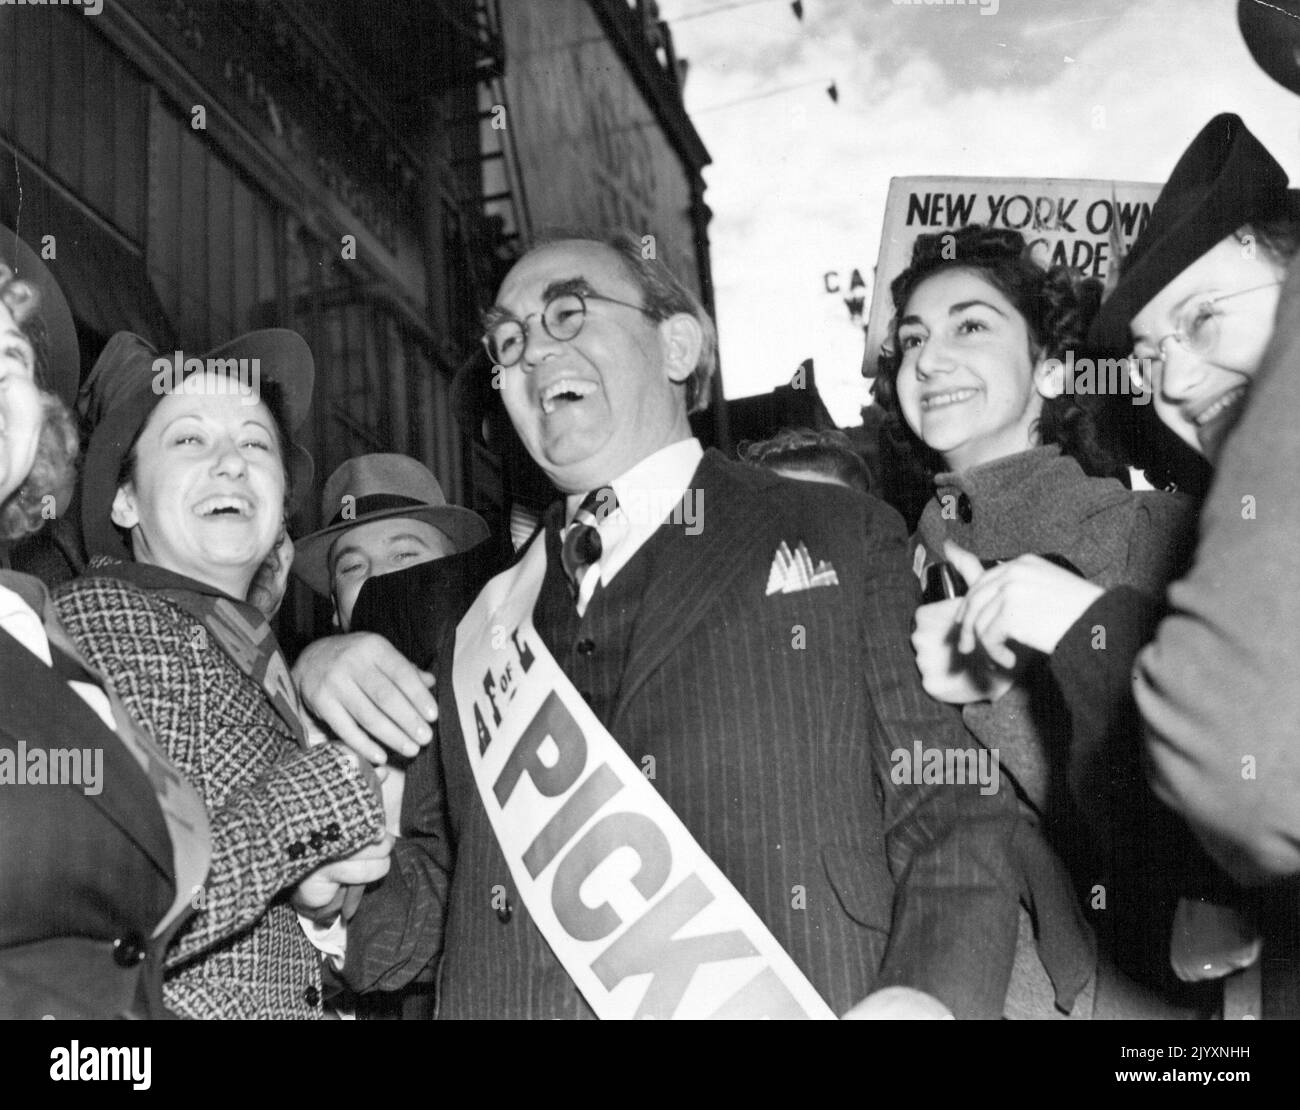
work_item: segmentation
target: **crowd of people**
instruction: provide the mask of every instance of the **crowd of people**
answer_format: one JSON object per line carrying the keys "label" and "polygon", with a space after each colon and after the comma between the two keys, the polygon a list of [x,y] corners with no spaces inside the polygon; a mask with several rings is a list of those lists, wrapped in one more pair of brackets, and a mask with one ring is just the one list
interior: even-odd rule
{"label": "crowd of people", "polygon": [[[311,461],[295,441],[311,403],[314,360],[302,338],[280,328],[249,333],[208,354],[186,378],[160,386],[149,343],[125,331],[112,337],[83,381],[70,311],[51,275],[14,232],[0,231],[0,530],[10,543],[74,514],[89,563],[66,583],[0,570],[0,1017],[276,1018],[370,1015],[455,1018],[652,1017],[1055,1018],[1297,1016],[1296,876],[1300,871],[1300,594],[1292,576],[1300,519],[1285,484],[1300,468],[1290,401],[1300,402],[1300,209],[1280,167],[1236,115],[1213,118],[1181,156],[1111,289],[1030,259],[1020,234],[977,225],[917,239],[910,266],[890,285],[895,316],[874,390],[894,452],[933,485],[912,536],[849,439],[836,432],[787,431],[729,458],[694,439],[687,416],[709,404],[717,337],[700,301],[632,236],[541,240],[518,259],[484,316],[484,344],[515,432],[559,495],[512,561],[477,513],[452,504],[419,461],[388,453],[351,458],[324,483],[318,531],[290,539],[289,517],[310,491]],[[1070,390],[1062,360],[1074,351],[1122,351],[1153,416],[1216,469],[1208,499],[1131,487],[1100,408]],[[334,606],[334,629],[287,662],[271,626],[291,573]],[[256,384],[230,371],[256,358]]]}

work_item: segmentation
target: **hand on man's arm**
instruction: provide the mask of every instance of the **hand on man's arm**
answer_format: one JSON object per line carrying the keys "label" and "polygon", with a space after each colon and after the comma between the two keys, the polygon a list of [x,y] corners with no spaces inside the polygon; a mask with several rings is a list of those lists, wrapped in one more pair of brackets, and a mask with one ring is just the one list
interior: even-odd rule
{"label": "hand on man's arm", "polygon": [[411,758],[432,739],[431,723],[437,719],[437,707],[431,690],[434,676],[414,666],[384,638],[371,632],[328,636],[305,647],[292,669],[293,680],[307,708],[333,730],[340,741],[374,764],[387,762],[386,748]]}
{"label": "hand on man's arm", "polygon": [[380,840],[349,855],[323,865],[300,882],[292,895],[291,903],[299,914],[319,924],[325,924],[342,912],[349,888],[362,887],[381,878],[388,873],[394,838],[391,833],[386,832]]}

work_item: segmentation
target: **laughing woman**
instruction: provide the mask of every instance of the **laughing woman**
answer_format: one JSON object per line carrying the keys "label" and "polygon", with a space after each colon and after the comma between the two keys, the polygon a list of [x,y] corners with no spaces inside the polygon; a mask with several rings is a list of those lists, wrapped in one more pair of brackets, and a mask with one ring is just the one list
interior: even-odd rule
{"label": "laughing woman", "polygon": [[121,332],[111,339],[85,386],[93,428],[87,451],[82,513],[91,567],[57,595],[58,613],[85,654],[109,675],[127,703],[205,798],[212,822],[213,862],[208,884],[194,892],[195,914],[168,954],[164,994],[170,1008],[187,1018],[322,1017],[321,959],[294,911],[331,917],[341,898],[340,884],[377,878],[388,868],[382,809],[374,773],[340,744],[308,745],[305,723],[274,635],[260,612],[246,601],[255,575],[279,540],[292,473],[310,468],[305,453],[288,439],[310,403],[313,369],[307,345],[294,333],[268,330],[237,339],[213,355],[260,368],[251,382],[208,369],[162,387],[152,370],[155,352],[137,337]]}
{"label": "laughing woman", "polygon": [[[1170,577],[1185,542],[1187,504],[1173,495],[1129,492],[1117,479],[1095,476],[1109,470],[1091,415],[1066,389],[1062,361],[1080,342],[1100,290],[1062,269],[1045,272],[1029,260],[1020,234],[977,227],[918,239],[911,265],[890,287],[896,311],[892,345],[875,388],[896,436],[934,469],[935,494],[920,517],[914,562],[920,575],[946,560],[944,542],[952,541],[990,564],[1032,552],[1078,570],[1078,582],[1156,589]],[[938,699],[962,705],[967,728],[987,747],[996,751],[1021,800],[1026,825],[1020,851],[1027,913],[1007,1004],[1008,1016],[1099,1016],[1111,1007],[1111,991],[1096,986],[1094,951],[1078,895],[1125,885],[1114,864],[1082,836],[1066,790],[1065,711],[1044,666],[1012,673],[954,650],[950,629],[957,601],[922,608],[914,641],[927,690]],[[1030,923],[1042,963],[1032,960]]]}

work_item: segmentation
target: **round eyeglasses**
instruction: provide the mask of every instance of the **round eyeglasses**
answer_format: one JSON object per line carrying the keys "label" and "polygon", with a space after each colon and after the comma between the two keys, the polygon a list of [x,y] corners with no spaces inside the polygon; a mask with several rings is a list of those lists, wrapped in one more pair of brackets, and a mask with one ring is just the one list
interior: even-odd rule
{"label": "round eyeglasses", "polygon": [[563,342],[571,341],[581,332],[587,316],[587,301],[600,301],[632,309],[654,319],[653,315],[644,307],[592,292],[579,293],[570,291],[556,294],[547,301],[541,313],[531,314],[522,320],[511,318],[502,319],[489,328],[481,340],[488,355],[494,364],[507,368],[519,363],[525,350],[530,320],[534,314],[540,316],[544,331],[553,339]]}
{"label": "round eyeglasses", "polygon": [[1129,377],[1135,389],[1153,390],[1156,366],[1162,366],[1166,358],[1166,344],[1172,341],[1185,350],[1200,357],[1211,355],[1217,348],[1221,334],[1222,313],[1214,307],[1222,302],[1281,285],[1281,279],[1194,302],[1185,308],[1177,320],[1178,327],[1152,344],[1141,343],[1135,346],[1128,359]]}

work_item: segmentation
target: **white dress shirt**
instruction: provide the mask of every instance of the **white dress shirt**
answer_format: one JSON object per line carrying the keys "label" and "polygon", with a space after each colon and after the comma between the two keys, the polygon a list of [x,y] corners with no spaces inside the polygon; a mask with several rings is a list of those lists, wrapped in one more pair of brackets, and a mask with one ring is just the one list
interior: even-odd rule
{"label": "white dress shirt", "polygon": [[[618,508],[607,515],[598,527],[602,551],[594,569],[598,572],[583,574],[577,600],[578,613],[582,616],[598,584],[607,586],[682,501],[703,456],[703,449],[697,438],[678,441],[648,456],[610,483],[618,502]],[[585,496],[585,492],[569,495],[566,501],[566,532]]]}

